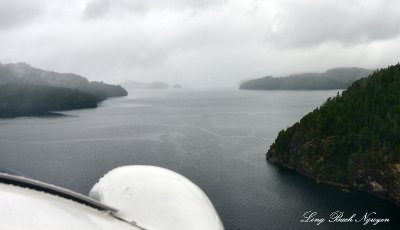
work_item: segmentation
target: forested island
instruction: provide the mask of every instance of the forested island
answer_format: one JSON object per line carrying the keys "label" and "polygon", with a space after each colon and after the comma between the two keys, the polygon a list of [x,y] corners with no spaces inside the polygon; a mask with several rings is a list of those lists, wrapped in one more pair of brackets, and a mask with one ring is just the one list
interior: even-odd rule
{"label": "forested island", "polygon": [[172,89],[181,89],[184,87],[180,84],[174,84],[172,87]]}
{"label": "forested island", "polygon": [[75,74],[59,73],[39,69],[32,67],[25,63],[17,63],[15,64],[0,64],[0,117],[10,117],[49,114],[48,112],[65,110],[97,107],[98,103],[108,98],[112,97],[127,96],[127,91],[120,86],[107,84],[100,82],[90,82],[85,78]]}
{"label": "forested island", "polygon": [[290,75],[285,77],[276,77],[268,76],[261,78],[249,80],[245,81],[240,84],[239,89],[248,90],[319,90],[340,89],[344,89],[348,87],[355,81],[372,73],[372,70],[353,67],[355,68],[336,68],[328,70],[324,73],[306,73]]}
{"label": "forested island", "polygon": [[355,82],[340,95],[329,99],[321,106],[305,116],[301,120],[285,130],[280,131],[278,136],[267,152],[266,157],[269,162],[289,168],[320,181],[341,186],[346,186],[369,192],[388,199],[400,204],[400,64],[376,71],[367,78],[363,78]]}

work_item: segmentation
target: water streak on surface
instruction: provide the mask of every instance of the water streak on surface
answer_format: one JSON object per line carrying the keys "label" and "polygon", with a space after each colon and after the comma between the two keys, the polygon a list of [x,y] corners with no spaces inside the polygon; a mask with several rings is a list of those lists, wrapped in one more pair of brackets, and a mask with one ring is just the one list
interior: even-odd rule
{"label": "water streak on surface", "polygon": [[4,119],[0,121],[0,161],[2,165],[37,179],[56,184],[86,194],[98,179],[108,171],[121,165],[140,164],[155,165],[171,169],[187,177],[201,187],[214,203],[227,229],[366,229],[360,224],[334,224],[324,223],[319,225],[300,223],[301,216],[305,211],[314,210],[327,218],[332,211],[341,210],[348,214],[362,214],[367,211],[376,211],[380,217],[391,218],[391,224],[380,224],[370,229],[400,229],[400,212],[398,207],[390,203],[362,193],[356,192],[345,193],[338,189],[319,184],[289,171],[280,169],[265,162],[265,152],[280,130],[289,126],[317,107],[330,96],[336,95],[337,91],[199,91],[180,90],[148,91],[139,90],[131,92],[129,97],[106,100],[99,108],[66,112],[67,116],[56,117]]}

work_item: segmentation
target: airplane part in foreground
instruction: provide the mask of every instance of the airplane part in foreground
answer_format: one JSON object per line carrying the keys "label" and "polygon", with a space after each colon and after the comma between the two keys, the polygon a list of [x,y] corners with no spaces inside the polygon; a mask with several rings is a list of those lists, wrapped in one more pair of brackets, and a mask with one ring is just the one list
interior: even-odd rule
{"label": "airplane part in foreground", "polygon": [[222,230],[223,226],[211,202],[201,189],[192,182],[179,174],[167,169],[153,166],[123,166],[115,169],[106,174],[91,190],[89,196],[107,205],[111,205],[117,209],[116,216],[128,221],[134,221],[137,225],[146,229],[164,229],[185,230],[189,229],[194,230]]}
{"label": "airplane part in foreground", "polygon": [[148,229],[167,230],[192,229],[223,230],[223,226],[212,204],[200,188],[184,177],[170,170],[152,166],[123,166],[115,169],[106,174],[92,189],[88,197],[69,190],[20,176],[6,173],[0,173],[0,205],[1,209],[0,220],[0,229],[73,229],[77,230],[84,229]]}

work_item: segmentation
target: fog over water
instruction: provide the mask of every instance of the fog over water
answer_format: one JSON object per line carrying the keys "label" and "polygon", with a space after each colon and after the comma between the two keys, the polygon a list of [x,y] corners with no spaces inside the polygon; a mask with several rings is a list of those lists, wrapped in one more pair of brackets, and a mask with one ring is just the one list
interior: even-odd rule
{"label": "fog over water", "polygon": [[382,224],[367,229],[399,229],[400,211],[396,205],[360,192],[344,192],[339,189],[316,183],[302,176],[267,163],[265,159],[265,153],[281,129],[286,128],[314,109],[329,97],[336,95],[338,91],[265,91],[213,90],[209,91],[197,90],[139,90],[131,91],[129,96],[104,101],[99,108],[64,112],[68,116],[54,117],[37,117],[6,119],[0,119],[0,160],[1,164],[30,177],[62,186],[86,194],[100,177],[110,170],[121,165],[141,164],[162,166],[173,170],[187,177],[202,188],[211,199],[227,229],[366,229],[361,224],[336,224],[324,223],[320,225],[300,223],[303,213],[312,209],[327,219],[332,211],[343,211],[348,215],[376,211],[378,217],[390,218],[390,224]]}
{"label": "fog over water", "polygon": [[[3,117],[31,114],[48,114],[48,99],[69,109],[94,107],[99,101],[99,108],[67,111],[60,116],[22,117],[0,120],[0,167],[6,167],[27,176],[87,194],[100,177],[113,168],[124,165],[156,165],[176,171],[199,185],[211,199],[227,229],[400,229],[400,209],[396,205],[361,192],[348,192],[315,182],[300,175],[267,163],[264,155],[281,130],[290,126],[323,103],[328,97],[337,95],[337,90],[316,91],[247,91],[237,90],[241,81],[268,76],[279,77],[300,73],[322,73],[329,69],[340,67],[357,67],[374,70],[398,63],[400,50],[400,0],[123,0],[0,0],[0,66],[19,66],[14,74],[5,68],[0,69]],[[319,217],[328,218],[333,211],[344,211],[346,216],[376,212],[379,218],[390,218],[390,223],[367,227],[360,224],[301,223],[302,215],[308,211],[317,211]],[[25,82],[38,83],[33,79],[46,77],[58,84],[42,81],[44,85],[76,89],[85,88],[90,95],[77,95],[82,101],[66,97],[77,93],[69,90],[37,88]],[[127,96],[101,101],[109,97],[126,95],[126,91],[118,86],[109,86],[104,84],[121,84],[127,81],[131,85],[143,85],[147,88],[171,88],[167,90],[131,90]],[[86,79],[74,76],[75,82],[53,72],[76,74],[98,83],[89,83]],[[29,71],[28,64],[5,65],[3,64],[25,62],[33,67],[55,72]],[[315,77],[323,74],[310,74]]]}
{"label": "fog over water", "polygon": [[333,67],[359,67],[373,69],[385,67],[397,63],[400,50],[400,17],[398,12],[400,2],[395,0],[319,0],[212,0],[75,0],[71,1],[57,0],[0,0],[0,62],[6,63],[23,61],[37,67],[58,72],[70,72],[82,75],[92,80],[97,80],[113,83],[119,83],[125,80],[133,80],[149,82],[158,80],[173,84],[178,83],[188,87],[236,87],[240,80],[268,75],[281,76],[293,73],[306,72],[322,72]]}

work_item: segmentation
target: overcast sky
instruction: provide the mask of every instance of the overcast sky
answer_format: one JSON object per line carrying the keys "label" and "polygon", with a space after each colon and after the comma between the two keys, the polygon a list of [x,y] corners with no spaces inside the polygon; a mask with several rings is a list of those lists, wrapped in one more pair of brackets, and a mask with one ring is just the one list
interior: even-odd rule
{"label": "overcast sky", "polygon": [[280,76],[292,73],[317,71],[321,72],[333,67],[352,66],[371,68],[383,67],[399,62],[400,48],[400,1],[394,0],[132,0],[0,0],[0,63],[25,62],[43,69],[80,74],[92,80],[101,80],[112,83],[119,83],[125,80],[153,81],[160,80],[171,84],[178,83],[191,87],[236,87],[240,80],[268,75]]}

